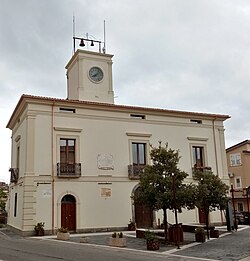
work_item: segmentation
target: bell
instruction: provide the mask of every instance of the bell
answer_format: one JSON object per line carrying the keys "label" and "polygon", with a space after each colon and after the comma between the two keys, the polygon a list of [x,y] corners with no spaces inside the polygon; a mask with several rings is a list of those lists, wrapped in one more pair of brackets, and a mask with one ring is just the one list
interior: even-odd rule
{"label": "bell", "polygon": [[85,45],[84,40],[82,38],[79,45],[80,47],[84,47]]}
{"label": "bell", "polygon": [[92,39],[91,42],[91,46],[94,46],[94,43]]}

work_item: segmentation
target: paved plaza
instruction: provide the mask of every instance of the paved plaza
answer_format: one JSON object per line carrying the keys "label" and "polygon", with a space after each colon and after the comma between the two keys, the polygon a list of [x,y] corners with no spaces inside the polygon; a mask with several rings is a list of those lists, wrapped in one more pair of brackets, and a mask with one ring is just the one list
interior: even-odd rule
{"label": "paved plaza", "polygon": [[[193,233],[184,233],[184,242],[180,245],[180,250],[174,245],[169,245],[161,244],[160,250],[154,251],[155,255],[161,255],[169,258],[178,257],[182,260],[204,260],[217,261],[215,260],[232,261],[236,260],[243,261],[250,261],[250,236],[249,232],[250,230],[249,226],[240,226],[237,232],[227,232],[225,227],[218,227],[221,234],[219,238],[207,240],[205,243],[199,243],[195,242],[195,238]],[[60,241],[56,239],[56,236],[32,237],[31,239],[38,240],[43,240],[57,242],[61,244],[73,244],[80,247],[83,244],[86,246],[90,245],[101,248],[110,249],[112,248],[108,244],[109,237],[111,236],[112,232],[102,232],[104,233],[71,234],[69,241]],[[127,247],[119,250],[124,251],[134,251],[149,254],[149,253],[146,249],[146,244],[145,239],[135,238],[135,232],[125,231],[123,233],[127,241]],[[0,229],[0,237],[3,236],[17,240],[22,238],[21,237],[6,229]],[[80,240],[83,236],[87,238],[87,243],[81,243]]]}

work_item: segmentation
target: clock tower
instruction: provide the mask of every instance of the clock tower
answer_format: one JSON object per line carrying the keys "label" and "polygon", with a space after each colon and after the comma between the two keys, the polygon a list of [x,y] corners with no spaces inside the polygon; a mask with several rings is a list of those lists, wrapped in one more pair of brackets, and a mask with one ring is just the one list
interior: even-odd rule
{"label": "clock tower", "polygon": [[114,104],[114,96],[112,80],[112,59],[113,55],[83,50],[77,50],[72,57],[66,66],[67,74],[67,97],[71,100],[88,101],[108,103]]}

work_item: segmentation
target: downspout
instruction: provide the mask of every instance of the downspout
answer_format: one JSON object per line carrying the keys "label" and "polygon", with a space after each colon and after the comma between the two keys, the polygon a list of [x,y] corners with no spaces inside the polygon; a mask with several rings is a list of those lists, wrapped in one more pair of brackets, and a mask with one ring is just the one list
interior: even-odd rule
{"label": "downspout", "polygon": [[54,145],[54,107],[55,101],[53,101],[52,107],[51,124],[51,156],[52,178],[52,234],[54,234],[54,149],[53,151]]}
{"label": "downspout", "polygon": [[216,118],[215,117],[212,121],[213,125],[213,132],[214,146],[215,156],[216,166],[216,170],[217,176],[219,176],[218,169],[218,165],[217,150],[216,142],[215,131],[215,122]]}

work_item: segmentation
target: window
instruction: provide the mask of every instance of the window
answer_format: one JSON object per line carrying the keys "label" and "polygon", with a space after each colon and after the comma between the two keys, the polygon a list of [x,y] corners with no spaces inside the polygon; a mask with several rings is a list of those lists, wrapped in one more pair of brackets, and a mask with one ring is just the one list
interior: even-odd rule
{"label": "window", "polygon": [[242,187],[241,182],[241,178],[239,177],[237,177],[235,178],[236,188],[241,188]]}
{"label": "window", "polygon": [[62,106],[59,110],[64,112],[68,112],[75,113],[75,109],[69,108],[62,108]]}
{"label": "window", "polygon": [[195,167],[200,168],[204,166],[204,148],[200,146],[194,146],[192,147],[193,157],[193,162]]}
{"label": "window", "polygon": [[135,114],[130,114],[130,117],[136,119],[145,119],[146,118],[145,115]]}
{"label": "window", "polygon": [[230,154],[230,165],[233,166],[237,166],[241,165],[241,155],[240,153],[236,153],[234,154]]}
{"label": "window", "polygon": [[146,144],[144,143],[132,143],[132,149],[133,161],[133,165],[146,165]]}
{"label": "window", "polygon": [[18,216],[17,215],[17,193],[15,193],[14,204],[14,217]]}
{"label": "window", "polygon": [[62,138],[60,140],[60,161],[57,165],[57,176],[62,178],[69,177],[76,178],[81,176],[81,163],[76,163],[77,159],[76,158],[76,139],[72,139]]}
{"label": "window", "polygon": [[75,162],[75,139],[60,139],[60,163],[74,164]]}
{"label": "window", "polygon": [[242,202],[238,202],[238,211],[240,212],[244,211],[243,207],[243,203]]}
{"label": "window", "polygon": [[198,124],[202,124],[202,120],[191,119],[190,122]]}
{"label": "window", "polygon": [[17,149],[17,155],[16,164],[16,168],[19,168],[20,154],[20,146],[18,146]]}

